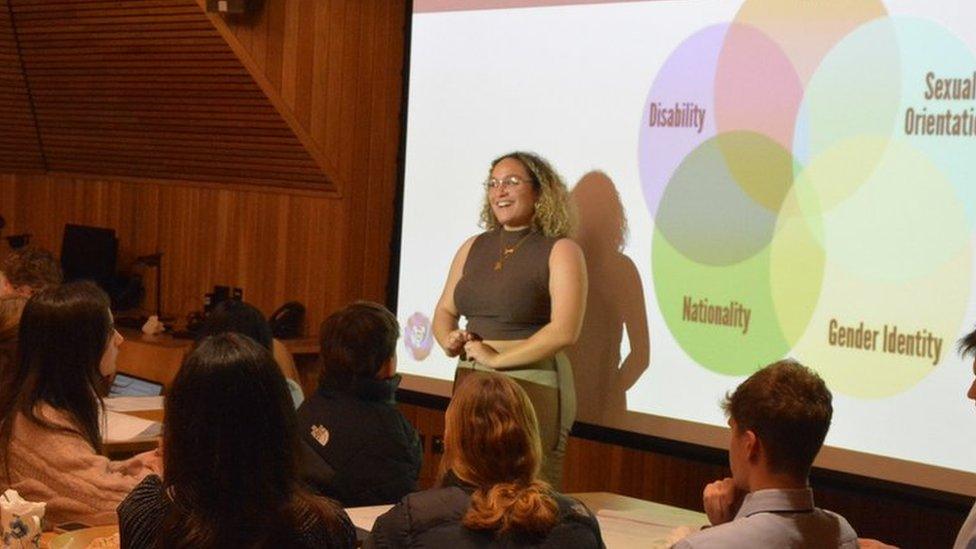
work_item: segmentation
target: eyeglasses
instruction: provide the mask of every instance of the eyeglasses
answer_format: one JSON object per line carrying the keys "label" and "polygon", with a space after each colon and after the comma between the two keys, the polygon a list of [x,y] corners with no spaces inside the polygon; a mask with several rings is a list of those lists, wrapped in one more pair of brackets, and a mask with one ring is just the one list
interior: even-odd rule
{"label": "eyeglasses", "polygon": [[509,189],[513,188],[524,183],[528,183],[529,181],[521,178],[518,176],[512,175],[499,180],[500,179],[490,178],[483,182],[486,189],[494,189],[503,186]]}

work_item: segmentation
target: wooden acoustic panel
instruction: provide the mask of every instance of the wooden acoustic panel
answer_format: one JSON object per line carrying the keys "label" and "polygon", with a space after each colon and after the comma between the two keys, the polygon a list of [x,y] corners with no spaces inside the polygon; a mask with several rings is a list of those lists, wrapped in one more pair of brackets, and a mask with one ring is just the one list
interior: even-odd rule
{"label": "wooden acoustic panel", "polygon": [[[180,317],[202,307],[203,295],[217,284],[243,287],[246,299],[268,314],[286,301],[299,300],[307,306],[308,335],[315,335],[324,316],[358,298],[385,301],[397,179],[397,153],[400,141],[404,29],[409,12],[405,0],[274,0],[249,22],[208,16],[208,22],[226,42],[208,47],[213,52],[233,51],[241,65],[250,71],[264,94],[245,95],[228,89],[222,93],[242,103],[284,105],[283,120],[299,119],[298,136],[304,132],[332,163],[325,166],[331,181],[341,182],[341,194],[224,182],[198,177],[188,181],[158,178],[66,173],[0,175],[0,212],[9,222],[4,234],[33,233],[32,243],[58,252],[65,222],[115,228],[120,240],[120,269],[127,271],[136,256],[163,251],[163,312]],[[173,0],[119,2],[50,0],[33,2],[14,0],[22,15],[58,3],[64,11],[133,7],[133,17],[147,17],[174,4]],[[81,105],[107,101],[124,106],[141,97],[153,97],[156,102],[184,104],[177,98],[167,98],[151,87],[140,91],[131,86],[119,95],[109,89],[91,88],[87,96],[71,90],[48,89],[42,93],[46,101],[69,95]],[[158,56],[168,51],[189,54],[188,39],[170,38],[157,45],[129,40],[129,47]],[[185,142],[161,142],[152,135],[128,138],[129,149],[186,150]],[[67,42],[59,48],[66,55],[74,46],[93,56],[116,52],[112,41],[93,44]],[[210,102],[227,105],[225,99],[183,83],[182,93],[199,107]],[[281,154],[293,149],[276,142],[274,137],[252,136],[250,142]],[[154,309],[155,272],[143,271],[147,293],[145,308]],[[95,144],[105,140],[94,134],[85,134]],[[186,140],[188,135],[176,133],[173,138]],[[0,257],[7,250],[0,240]]]}
{"label": "wooden acoustic panel", "polygon": [[212,21],[252,73],[278,98],[328,159],[334,161],[344,200],[348,199],[355,212],[347,238],[347,267],[354,275],[346,280],[346,294],[353,294],[361,288],[385,288],[388,274],[390,241],[394,228],[397,164],[401,132],[405,37],[410,3],[403,0],[276,0],[264,2],[264,8],[244,21],[233,17],[211,16]]}
{"label": "wooden acoustic panel", "polygon": [[8,0],[19,40],[20,56],[34,102],[34,110],[49,171],[56,172],[227,183],[239,183],[331,191],[334,187],[313,153],[308,150],[194,0],[128,0],[124,2],[81,0]]}
{"label": "wooden acoustic panel", "polygon": [[44,171],[44,162],[32,112],[30,98],[18,49],[16,30],[13,25],[10,8],[7,0],[0,0],[0,171]]}

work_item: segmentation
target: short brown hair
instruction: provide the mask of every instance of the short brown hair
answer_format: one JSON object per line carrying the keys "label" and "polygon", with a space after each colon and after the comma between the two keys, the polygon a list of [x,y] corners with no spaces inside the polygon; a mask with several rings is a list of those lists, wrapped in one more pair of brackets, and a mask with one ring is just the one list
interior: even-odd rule
{"label": "short brown hair", "polygon": [[358,378],[374,379],[385,362],[393,357],[399,333],[399,325],[395,316],[383,305],[367,301],[358,301],[332,314],[322,323],[320,333],[320,351],[323,368],[322,382],[332,388],[349,391],[354,390]]}
{"label": "short brown hair", "polygon": [[958,343],[958,351],[963,358],[970,356],[976,357],[976,330],[973,330],[961,338]]}
{"label": "short brown hair", "polygon": [[44,249],[33,247],[27,247],[10,252],[0,264],[0,271],[14,288],[29,287],[32,292],[37,292],[46,288],[60,285],[64,279],[58,262],[51,253]]}
{"label": "short brown hair", "polygon": [[738,429],[753,431],[766,450],[769,466],[774,472],[791,474],[798,477],[806,477],[829,429],[832,416],[832,396],[825,383],[815,372],[793,360],[786,359],[767,366],[752,375],[736,388],[731,394],[727,394],[722,406],[727,415],[736,422]]}

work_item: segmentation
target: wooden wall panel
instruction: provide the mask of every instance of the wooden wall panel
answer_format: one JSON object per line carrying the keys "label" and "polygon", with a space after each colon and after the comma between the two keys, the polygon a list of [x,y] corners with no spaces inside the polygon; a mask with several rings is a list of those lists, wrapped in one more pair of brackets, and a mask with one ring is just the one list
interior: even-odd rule
{"label": "wooden wall panel", "polygon": [[43,171],[45,167],[33,114],[29,91],[24,76],[16,31],[11,16],[8,0],[0,0],[0,171]]}
{"label": "wooden wall panel", "polygon": [[[68,222],[114,227],[120,236],[123,263],[131,262],[134,256],[163,251],[163,311],[180,315],[201,308],[203,296],[217,283],[242,286],[246,298],[268,313],[286,300],[301,300],[308,308],[308,324],[314,333],[326,314],[356,298],[384,301],[396,189],[406,3],[401,0],[269,0],[256,22],[201,16],[225,42],[223,49],[215,45],[208,51],[233,51],[242,67],[260,67],[247,94],[235,88],[218,97],[208,98],[205,87],[192,80],[182,86],[199,105],[230,100],[274,105],[283,120],[294,119],[299,130],[313,127],[340,133],[328,139],[322,134],[311,141],[320,156],[326,156],[320,143],[334,143],[331,159],[339,194],[288,192],[227,184],[219,179],[159,181],[160,177],[83,176],[61,173],[0,178],[0,212],[13,226],[5,232],[32,232],[34,242],[58,252],[63,225]],[[126,3],[88,0],[13,0],[20,9],[46,11],[48,6],[66,10],[130,8],[153,18],[177,4],[203,10],[191,0],[134,0]],[[106,101],[122,107],[159,94],[154,87],[131,87],[122,98],[107,89],[94,89],[87,83],[74,85],[88,92],[87,99],[72,89],[45,88],[42,95],[51,106],[77,100],[82,105]],[[175,32],[138,48],[132,34],[120,34],[113,40],[126,41],[134,56],[170,55],[166,51],[187,51],[194,40]],[[133,135],[128,141],[133,150],[189,150],[199,145],[184,135],[181,143],[161,143]],[[112,40],[102,38],[81,44],[58,38],[58,48],[82,47],[89,57],[112,51]],[[284,154],[287,148],[274,148],[274,135],[260,141],[262,155]],[[61,33],[54,23],[35,24],[34,39],[42,44],[48,26]],[[154,273],[147,270],[147,308],[153,309]],[[76,132],[79,142],[99,143],[95,132]],[[312,119],[330,112],[343,119],[327,124]],[[53,53],[44,62],[61,63]],[[264,40],[248,38],[257,32]]]}
{"label": "wooden wall panel", "polygon": [[334,191],[318,149],[308,150],[302,142],[305,131],[296,123],[293,129],[258,84],[194,0],[130,0],[126,2],[99,2],[72,0],[8,0],[17,34],[23,67],[33,98],[33,107],[48,171],[251,184]]}
{"label": "wooden wall panel", "polygon": [[[253,193],[216,188],[72,178],[66,176],[22,175],[0,178],[0,212],[12,227],[3,233],[32,232],[32,242],[60,253],[60,241],[64,223],[76,223],[115,228],[120,240],[121,264],[131,264],[136,256],[163,251],[163,311],[182,315],[202,308],[203,297],[216,283],[244,288],[246,299],[268,313],[286,300],[301,300],[309,309],[310,326],[316,327],[326,313],[360,297],[382,300],[383,287],[367,288],[360,286],[350,293],[345,278],[357,276],[342,265],[349,253],[343,234],[349,227],[345,201],[286,194]],[[154,272],[146,271],[147,308],[154,308]]]}
{"label": "wooden wall panel", "polygon": [[[246,64],[263,75],[264,82],[310,135],[325,157],[334,160],[341,192],[355,203],[357,215],[363,216],[362,231],[351,234],[349,244],[357,264],[353,269],[371,286],[380,287],[386,283],[389,254],[359,254],[360,250],[387,249],[392,232],[400,129],[405,13],[404,2],[385,0],[277,0],[265,3],[265,10],[247,19],[213,16],[214,24],[226,28],[225,38],[233,42]],[[349,279],[351,291],[358,281]]]}

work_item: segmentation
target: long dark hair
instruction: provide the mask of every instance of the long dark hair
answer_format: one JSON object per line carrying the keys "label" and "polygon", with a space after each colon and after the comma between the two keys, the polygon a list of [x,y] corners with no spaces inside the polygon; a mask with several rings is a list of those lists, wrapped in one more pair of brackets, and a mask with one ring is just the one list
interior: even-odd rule
{"label": "long dark hair", "polygon": [[8,472],[7,458],[14,422],[18,413],[36,424],[55,430],[70,430],[65,426],[53,424],[38,414],[37,404],[45,404],[66,414],[80,433],[97,452],[101,450],[99,411],[105,389],[99,367],[113,329],[108,296],[91,282],[77,282],[43,290],[33,295],[25,305],[20,321],[15,363],[0,372],[0,447],[3,451],[4,473]]}
{"label": "long dark hair", "polygon": [[227,333],[202,339],[184,361],[166,398],[163,446],[166,494],[174,501],[164,520],[157,542],[158,547],[256,547],[271,546],[286,539],[294,539],[295,533],[320,520],[333,529],[338,527],[338,510],[327,500],[310,496],[299,487],[297,468],[298,449],[297,420],[284,378],[269,351],[248,337],[235,333]]}

